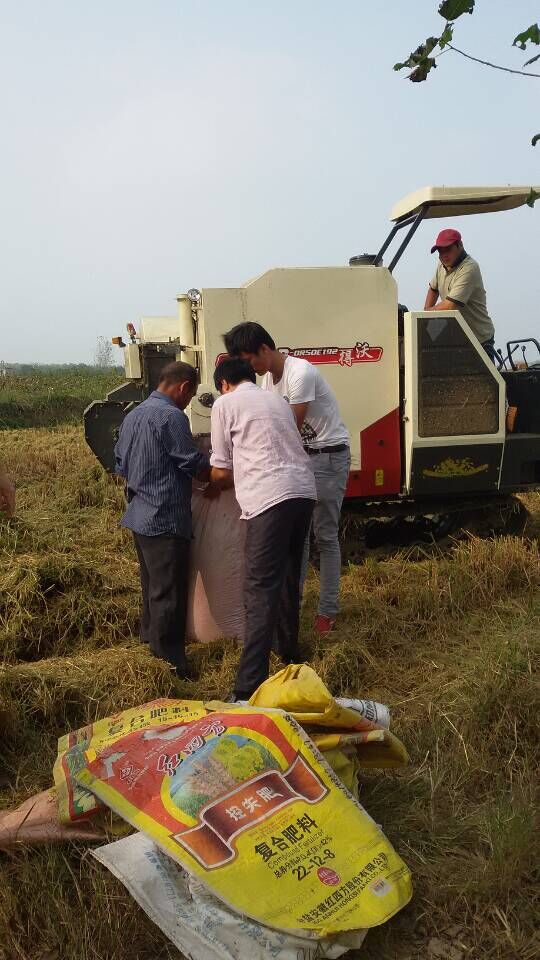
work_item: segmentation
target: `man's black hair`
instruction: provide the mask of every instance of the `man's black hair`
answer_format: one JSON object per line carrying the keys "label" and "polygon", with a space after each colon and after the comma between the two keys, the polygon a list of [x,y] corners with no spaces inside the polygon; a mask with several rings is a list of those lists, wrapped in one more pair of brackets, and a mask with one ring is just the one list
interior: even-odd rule
{"label": "man's black hair", "polygon": [[191,365],[187,363],[179,361],[172,361],[164,366],[161,371],[159,379],[159,385],[164,384],[170,384],[187,382],[192,386],[196,386],[198,379],[198,374],[196,369]]}
{"label": "man's black hair", "polygon": [[268,332],[259,324],[255,322],[245,322],[234,327],[223,336],[224,342],[228,353],[232,356],[238,356],[242,353],[256,354],[263,345],[267,345],[272,350],[276,349],[275,342]]}
{"label": "man's black hair", "polygon": [[256,384],[256,375],[250,363],[237,357],[230,357],[221,361],[216,368],[214,374],[214,381],[216,389],[220,392],[223,380],[232,385],[236,385],[247,380]]}

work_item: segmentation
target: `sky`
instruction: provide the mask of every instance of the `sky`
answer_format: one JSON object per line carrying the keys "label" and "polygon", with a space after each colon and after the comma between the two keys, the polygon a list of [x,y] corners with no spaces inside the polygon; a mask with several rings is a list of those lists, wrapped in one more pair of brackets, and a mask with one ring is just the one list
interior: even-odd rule
{"label": "sky", "polygon": [[[376,251],[388,231],[390,208],[404,195],[425,185],[540,184],[540,147],[530,147],[531,136],[540,130],[540,82],[483,68],[449,51],[425,84],[412,84],[391,68],[426,37],[441,30],[437,0],[333,0],[250,0],[19,0],[0,0],[0,277],[0,359],[9,362],[92,362],[98,336],[119,335],[142,315],[174,315],[176,294],[193,287],[236,286],[274,266],[346,265],[351,254]],[[536,207],[451,221],[463,233],[467,250],[480,262],[499,344],[510,337],[538,335],[540,202]],[[485,59],[518,68],[530,57],[510,45],[516,33],[540,18],[539,0],[477,0],[477,13],[457,21],[454,40],[457,47]],[[395,272],[401,302],[421,310],[434,259],[429,252],[441,220],[423,223]]]}

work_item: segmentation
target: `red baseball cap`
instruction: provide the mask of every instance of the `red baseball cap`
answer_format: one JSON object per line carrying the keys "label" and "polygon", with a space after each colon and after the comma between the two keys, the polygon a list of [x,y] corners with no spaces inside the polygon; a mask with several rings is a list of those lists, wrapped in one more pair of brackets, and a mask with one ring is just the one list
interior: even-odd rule
{"label": "red baseball cap", "polygon": [[448,228],[450,229],[445,229],[440,232],[437,237],[435,243],[431,249],[431,253],[433,253],[440,248],[445,248],[457,243],[461,242],[462,238],[460,232],[454,229]]}

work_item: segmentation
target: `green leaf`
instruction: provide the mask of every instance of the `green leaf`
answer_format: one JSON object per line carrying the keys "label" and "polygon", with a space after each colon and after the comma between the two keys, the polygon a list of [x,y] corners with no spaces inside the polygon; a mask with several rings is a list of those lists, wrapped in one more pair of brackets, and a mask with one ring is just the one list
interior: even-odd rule
{"label": "green leaf", "polygon": [[518,46],[524,51],[528,42],[538,45],[540,44],[540,28],[538,23],[533,24],[524,31],[516,36],[513,42],[513,46]]}
{"label": "green leaf", "polygon": [[538,54],[529,60],[525,62],[524,66],[527,66],[532,64],[540,59],[540,54]]}
{"label": "green leaf", "polygon": [[409,76],[408,79],[413,82],[422,82],[426,80],[429,73],[432,69],[436,68],[437,65],[434,59],[428,57],[419,64]]}
{"label": "green leaf", "polygon": [[429,55],[435,48],[439,43],[440,38],[431,36],[427,38],[424,45],[417,50],[422,50],[423,55]]}
{"label": "green leaf", "polygon": [[532,139],[532,141],[531,141],[533,148],[540,140],[540,134],[536,134]]}
{"label": "green leaf", "polygon": [[443,32],[439,40],[439,45],[442,50],[445,46],[450,43],[453,38],[453,27],[451,23],[447,23]]}
{"label": "green leaf", "polygon": [[447,21],[454,21],[466,13],[472,14],[475,6],[475,0],[445,0],[440,5],[438,9],[439,14]]}
{"label": "green leaf", "polygon": [[534,207],[536,200],[540,199],[540,193],[536,192],[532,187],[526,202],[531,208]]}
{"label": "green leaf", "polygon": [[440,39],[436,37],[428,37],[424,44],[419,45],[410,55],[408,59],[402,63],[398,63],[394,65],[394,70],[400,70],[406,68],[414,68],[418,66],[423,65],[424,61],[428,59],[429,55],[438,44]]}

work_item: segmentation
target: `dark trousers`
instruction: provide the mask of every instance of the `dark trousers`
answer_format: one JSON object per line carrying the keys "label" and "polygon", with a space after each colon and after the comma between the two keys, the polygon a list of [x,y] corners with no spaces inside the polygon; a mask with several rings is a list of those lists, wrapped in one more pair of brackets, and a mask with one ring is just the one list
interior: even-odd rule
{"label": "dark trousers", "polygon": [[154,655],[169,662],[180,670],[186,669],[185,637],[189,572],[189,540],[173,535],[146,536],[133,532],[139,562],[142,593],[141,639],[149,644],[150,649]]}
{"label": "dark trousers", "polygon": [[284,501],[248,521],[246,538],[244,600],[246,612],[246,625],[245,640],[235,684],[235,694],[240,699],[247,699],[268,676],[270,652],[274,638],[280,656],[286,663],[297,660],[300,604],[300,582],[304,544],[310,526],[314,503],[312,499],[296,498]]}
{"label": "dark trousers", "polygon": [[482,346],[485,351],[493,362],[496,363],[498,358],[495,353],[494,336],[488,340],[481,343]]}

